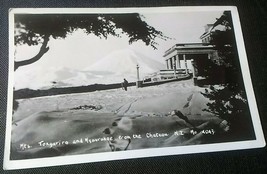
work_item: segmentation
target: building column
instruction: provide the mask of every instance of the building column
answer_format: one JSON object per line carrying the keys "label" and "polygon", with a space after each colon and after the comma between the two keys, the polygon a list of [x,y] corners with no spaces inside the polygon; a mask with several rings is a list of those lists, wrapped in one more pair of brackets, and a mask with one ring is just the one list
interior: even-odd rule
{"label": "building column", "polygon": [[170,60],[170,69],[173,69],[173,64],[172,57],[168,60]]}
{"label": "building column", "polygon": [[171,60],[170,59],[171,58],[167,59],[168,67],[168,69],[171,69]]}
{"label": "building column", "polygon": [[191,61],[193,69],[192,68],[193,78],[196,78],[196,74],[195,65],[195,60],[193,58]]}
{"label": "building column", "polygon": [[193,73],[193,81],[195,86],[199,85],[197,83],[197,72],[196,67],[197,69],[195,59],[192,59],[191,63],[192,62],[193,71],[192,69]]}
{"label": "building column", "polygon": [[211,59],[211,56],[209,52],[208,55],[208,59]]}
{"label": "building column", "polygon": [[173,61],[174,65],[173,63],[174,75],[176,79],[176,68],[177,70],[176,63],[176,56],[173,57]]}
{"label": "building column", "polygon": [[187,65],[186,56],[187,55],[183,54],[183,59],[184,61],[186,74],[188,74],[188,70]]}
{"label": "building column", "polygon": [[177,67],[176,65],[177,68],[181,68],[180,63],[179,54],[177,54],[176,57]]}
{"label": "building column", "polygon": [[169,69],[168,59],[167,58],[166,63],[167,69]]}

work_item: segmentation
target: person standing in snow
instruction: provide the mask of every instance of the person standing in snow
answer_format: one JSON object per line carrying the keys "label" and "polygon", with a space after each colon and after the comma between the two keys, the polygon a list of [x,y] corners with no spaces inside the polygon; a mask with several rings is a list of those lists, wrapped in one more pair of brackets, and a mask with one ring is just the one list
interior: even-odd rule
{"label": "person standing in snow", "polygon": [[123,87],[126,92],[127,90],[128,82],[124,77],[124,80],[122,84]]}

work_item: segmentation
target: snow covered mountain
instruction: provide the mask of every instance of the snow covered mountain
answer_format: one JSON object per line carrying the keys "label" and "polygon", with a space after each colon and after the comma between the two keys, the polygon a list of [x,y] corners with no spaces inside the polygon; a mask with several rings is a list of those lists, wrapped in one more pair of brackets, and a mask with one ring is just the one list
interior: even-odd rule
{"label": "snow covered mountain", "polygon": [[42,67],[42,68],[31,66],[30,68],[26,67],[20,68],[19,69],[15,71],[14,78],[14,85],[16,90],[19,89],[27,88],[34,89],[47,89],[52,87],[71,86],[71,84],[69,83],[64,82],[64,79],[67,79],[77,77],[80,73],[76,71],[69,68],[63,67],[58,68],[52,67]]}
{"label": "snow covered mountain", "polygon": [[161,69],[165,66],[161,63],[145,56],[140,53],[137,52],[130,49],[123,49],[125,50],[120,50],[112,52],[112,53],[105,57],[86,69],[87,71],[106,72],[119,75],[136,75],[137,72],[136,67],[138,64],[140,72],[141,77],[142,75],[152,73]]}
{"label": "snow covered mountain", "polygon": [[122,82],[123,78],[125,78],[129,81],[136,81],[137,79],[137,64],[139,67],[139,75],[140,79],[143,79],[146,75],[159,71],[160,69],[164,69],[164,64],[154,60],[142,54],[137,52],[130,49],[125,49],[121,50],[118,50],[111,53],[94,64],[86,68],[85,70],[91,73],[96,75],[97,74],[101,76],[97,80],[96,78],[96,83],[108,84],[113,83],[117,83]]}
{"label": "snow covered mountain", "polygon": [[139,69],[140,79],[141,79],[148,74],[152,73],[164,68],[163,64],[157,61],[151,59],[141,54],[129,49],[125,49],[123,50],[118,50],[111,53],[105,57],[99,60],[95,63],[88,67],[83,70],[75,70],[70,68],[64,67],[56,68],[52,67],[34,68],[22,69],[24,68],[18,69],[15,73],[15,89],[29,88],[32,89],[47,89],[53,87],[57,87],[84,86],[92,84],[106,84],[119,83],[123,81],[123,78],[125,78],[130,82],[137,80],[137,71],[136,67],[138,63]]}

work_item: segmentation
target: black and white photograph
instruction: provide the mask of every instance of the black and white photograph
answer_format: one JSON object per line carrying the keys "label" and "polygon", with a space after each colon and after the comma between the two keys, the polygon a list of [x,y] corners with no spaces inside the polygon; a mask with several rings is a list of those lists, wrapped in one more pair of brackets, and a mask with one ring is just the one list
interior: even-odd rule
{"label": "black and white photograph", "polygon": [[14,8],[9,11],[9,74],[6,141],[4,165],[5,169],[29,168],[134,158],[243,149],[263,147],[265,143],[250,77],[238,14],[236,7],[157,7],[157,8],[55,9],[38,9]]}

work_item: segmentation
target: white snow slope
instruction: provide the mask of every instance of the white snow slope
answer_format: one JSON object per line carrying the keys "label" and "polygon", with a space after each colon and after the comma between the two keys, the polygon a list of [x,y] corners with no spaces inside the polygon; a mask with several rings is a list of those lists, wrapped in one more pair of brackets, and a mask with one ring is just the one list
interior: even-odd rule
{"label": "white snow slope", "polygon": [[123,49],[125,50],[121,50],[115,51],[86,69],[89,71],[101,71],[108,72],[121,75],[122,74],[136,75],[137,70],[136,69],[137,64],[139,65],[140,69],[140,74],[145,74],[152,73],[163,68],[165,66],[164,65],[141,54],[129,49]]}
{"label": "white snow slope", "polygon": [[164,64],[161,63],[145,56],[140,53],[137,52],[130,49],[125,49],[121,50],[115,51],[108,55],[91,66],[89,66],[86,70],[93,74],[97,74],[99,78],[94,80],[98,83],[105,83],[103,84],[117,83],[121,82],[123,78],[125,78],[129,81],[136,81],[137,79],[137,64],[139,67],[139,71],[140,81],[145,76],[152,73],[159,71],[159,70],[164,68]]}

